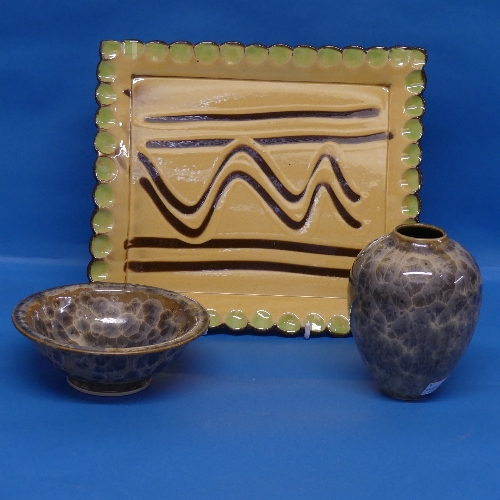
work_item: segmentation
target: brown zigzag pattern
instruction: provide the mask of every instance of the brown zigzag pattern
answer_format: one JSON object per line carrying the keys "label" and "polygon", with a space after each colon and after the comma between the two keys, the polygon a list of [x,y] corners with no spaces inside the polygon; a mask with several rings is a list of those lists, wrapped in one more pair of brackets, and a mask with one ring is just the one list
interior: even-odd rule
{"label": "brown zigzag pattern", "polygon": [[[217,192],[211,207],[198,228],[192,228],[183,222],[172,213],[160,198],[150,181],[144,177],[139,180],[140,184],[150,197],[164,217],[179,233],[189,237],[196,237],[203,233],[210,221],[219,200],[227,186],[236,179],[240,179],[248,183],[274,212],[282,222],[292,229],[299,230],[303,228],[312,210],[317,193],[321,187],[325,188],[338,212],[345,222],[355,229],[361,227],[361,223],[349,214],[334,192],[330,184],[323,182],[316,185],[304,217],[298,221],[291,218],[274,200],[262,185],[251,175],[241,171],[235,171],[228,174],[223,180]],[[204,204],[219,176],[233,156],[239,153],[244,153],[252,158],[283,198],[292,203],[296,203],[302,199],[314,175],[323,159],[328,159],[337,180],[345,195],[353,202],[359,202],[360,195],[353,191],[346,181],[336,160],[330,154],[324,154],[319,157],[314,167],[307,185],[300,193],[294,194],[278,179],[265,159],[252,147],[245,145],[241,145],[236,147],[228,153],[222,162],[209,185],[197,203],[193,205],[188,205],[180,201],[162,180],[158,171],[150,160],[142,153],[138,152],[138,157],[162,196],[168,203],[178,211],[187,215],[196,213]]]}
{"label": "brown zigzag pattern", "polygon": [[[249,146],[245,145],[241,145],[236,147],[227,154],[214,176],[211,182],[197,203],[193,205],[187,205],[178,200],[162,180],[157,170],[149,159],[142,153],[138,152],[138,157],[148,172],[151,178],[155,183],[163,197],[178,211],[185,214],[192,214],[199,210],[204,203],[216,180],[229,161],[238,153],[245,153],[252,158],[275,187],[280,194],[288,201],[294,203],[300,201],[306,192],[308,184],[301,193],[295,194],[288,190],[283,184],[275,175],[273,171],[266,161],[256,150]],[[345,195],[353,202],[358,202],[360,199],[360,195],[353,191],[345,179],[337,162],[331,155],[323,154],[317,161],[313,170],[310,176],[310,181],[324,158],[328,159],[331,165],[333,171]]]}

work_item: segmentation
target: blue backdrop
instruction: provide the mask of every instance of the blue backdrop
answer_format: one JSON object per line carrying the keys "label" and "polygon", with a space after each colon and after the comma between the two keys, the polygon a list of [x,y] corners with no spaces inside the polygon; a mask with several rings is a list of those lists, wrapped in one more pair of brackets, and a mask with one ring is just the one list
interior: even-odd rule
{"label": "blue backdrop", "polygon": [[[78,2],[17,0],[3,3],[0,28],[2,150],[0,271],[4,281],[0,294],[2,354],[0,364],[0,498],[8,498],[188,498],[497,498],[500,481],[496,467],[500,442],[496,425],[500,421],[499,356],[495,314],[500,294],[500,224],[498,220],[497,98],[500,75],[500,5],[497,1],[425,0],[418,2],[349,0],[287,1],[106,1],[82,0]],[[31,292],[64,283],[86,281],[93,186],[96,69],[101,39],[178,40],[300,45],[419,46],[428,50],[426,101],[421,171],[423,176],[421,220],[441,227],[473,253],[481,267],[485,283],[484,309],[473,342],[454,374],[425,404],[399,404],[377,394],[350,339],[297,339],[213,336],[198,340],[169,374],[162,374],[145,393],[111,402],[75,393],[10,325],[10,313],[16,302]]]}

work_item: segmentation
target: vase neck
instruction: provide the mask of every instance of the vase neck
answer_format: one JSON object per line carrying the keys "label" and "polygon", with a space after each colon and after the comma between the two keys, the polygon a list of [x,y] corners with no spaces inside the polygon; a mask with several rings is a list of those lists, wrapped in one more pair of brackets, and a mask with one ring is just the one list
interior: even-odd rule
{"label": "vase neck", "polygon": [[396,227],[391,235],[401,242],[412,244],[419,246],[440,246],[448,241],[448,237],[445,231],[435,226],[426,224],[416,223],[412,224],[404,224]]}

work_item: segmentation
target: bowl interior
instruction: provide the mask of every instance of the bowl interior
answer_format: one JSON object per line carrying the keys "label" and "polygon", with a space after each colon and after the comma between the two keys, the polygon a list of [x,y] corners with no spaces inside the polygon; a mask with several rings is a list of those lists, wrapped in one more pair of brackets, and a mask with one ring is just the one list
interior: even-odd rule
{"label": "bowl interior", "polygon": [[190,311],[190,304],[185,300],[176,300],[170,296],[124,285],[102,287],[98,289],[77,285],[60,290],[50,290],[37,295],[35,299],[28,303],[23,320],[36,336],[54,341],[59,344],[78,346],[86,348],[133,348],[156,345],[178,338],[195,326],[196,318]]}

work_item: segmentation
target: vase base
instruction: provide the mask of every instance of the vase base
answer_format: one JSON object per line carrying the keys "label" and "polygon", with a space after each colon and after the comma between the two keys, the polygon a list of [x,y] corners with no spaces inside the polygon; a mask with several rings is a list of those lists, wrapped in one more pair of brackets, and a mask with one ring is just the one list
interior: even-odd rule
{"label": "vase base", "polygon": [[427,396],[425,395],[421,395],[413,396],[403,395],[393,392],[389,390],[381,389],[381,390],[384,394],[385,395],[393,399],[396,399],[401,401],[410,402],[417,402],[425,398]]}
{"label": "vase base", "polygon": [[71,377],[67,377],[67,380],[70,386],[79,391],[91,395],[113,397],[130,395],[141,391],[147,388],[151,381],[151,377],[143,380],[116,384],[106,384],[90,382]]}

